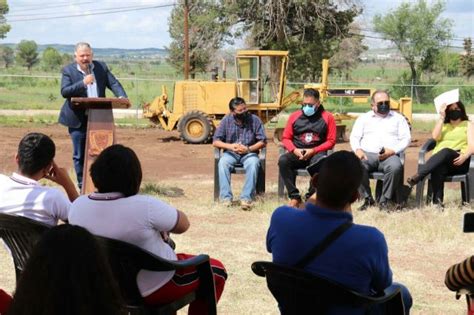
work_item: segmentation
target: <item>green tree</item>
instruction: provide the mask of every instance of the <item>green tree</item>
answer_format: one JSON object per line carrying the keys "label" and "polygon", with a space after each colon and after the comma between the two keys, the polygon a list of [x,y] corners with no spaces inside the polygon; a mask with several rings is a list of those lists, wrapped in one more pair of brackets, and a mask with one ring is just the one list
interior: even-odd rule
{"label": "green tree", "polygon": [[455,77],[459,75],[460,63],[460,55],[457,53],[447,52],[443,52],[438,55],[438,56],[435,62],[435,70],[438,72],[444,73],[445,76],[450,77]]}
{"label": "green tree", "polygon": [[[256,48],[265,49],[288,50],[291,55],[288,77],[293,80],[308,80],[315,81],[319,79],[321,71],[321,60],[333,56],[338,50],[340,42],[349,34],[349,26],[361,11],[351,0],[311,0],[307,1],[295,0],[229,0],[228,12],[233,14],[234,20],[232,24],[242,27],[236,27],[236,35],[240,34],[247,35],[247,42]],[[343,4],[340,8],[337,4]]]}
{"label": "green tree", "polygon": [[9,7],[6,1],[7,0],[0,0],[0,39],[4,39],[6,36],[6,35],[10,30],[11,29],[10,25],[7,24],[4,15],[8,13],[9,9]]}
{"label": "green tree", "polygon": [[359,35],[360,31],[358,25],[351,25],[351,36],[343,39],[339,46],[339,50],[331,57],[330,62],[330,69],[336,70],[340,75],[344,75],[345,79],[349,80],[351,71],[357,66],[360,61],[360,55],[369,48],[362,43],[363,37]]}
{"label": "green tree", "polygon": [[6,69],[12,65],[13,65],[14,59],[14,50],[11,48],[7,46],[1,46],[0,49],[0,60],[4,65]]}
{"label": "green tree", "polygon": [[470,79],[470,77],[474,75],[474,56],[472,53],[472,42],[471,38],[466,38],[465,37],[463,47],[464,45],[464,53],[461,57],[460,64],[461,71],[463,75]]}
{"label": "green tree", "polygon": [[33,41],[23,40],[17,45],[16,52],[16,61],[21,65],[27,67],[28,70],[32,70],[31,69],[35,64],[39,62],[37,48],[37,44]]}
{"label": "green tree", "polygon": [[63,53],[61,57],[62,60],[61,65],[64,66],[68,65],[69,63],[73,62],[73,56],[67,53]]}
{"label": "green tree", "polygon": [[[418,83],[421,74],[426,71],[431,71],[434,69],[435,61],[441,49],[444,45],[451,37],[451,28],[452,22],[448,19],[441,18],[441,14],[444,10],[446,4],[440,0],[433,1],[430,7],[425,0],[419,0],[414,3],[404,2],[397,8],[384,15],[380,14],[376,15],[373,20],[375,31],[381,33],[385,39],[393,42],[396,46],[410,67],[411,77],[412,82]],[[418,102],[420,100],[418,91],[415,87],[415,96]]]}
{"label": "green tree", "polygon": [[50,71],[59,69],[62,64],[63,60],[61,54],[55,48],[51,47],[48,47],[43,51],[42,56],[42,60],[43,68]]}
{"label": "green tree", "polygon": [[[189,42],[190,72],[192,79],[199,72],[205,72],[212,61],[212,58],[217,49],[221,47],[228,37],[229,33],[229,21],[225,19],[225,7],[218,1],[209,1],[187,0],[189,9],[189,17],[188,21],[189,29]],[[167,61],[173,65],[180,73],[184,67],[184,4],[185,0],[179,0],[177,4],[172,11],[169,20],[169,32],[172,39],[171,44],[167,47],[168,55]]]}

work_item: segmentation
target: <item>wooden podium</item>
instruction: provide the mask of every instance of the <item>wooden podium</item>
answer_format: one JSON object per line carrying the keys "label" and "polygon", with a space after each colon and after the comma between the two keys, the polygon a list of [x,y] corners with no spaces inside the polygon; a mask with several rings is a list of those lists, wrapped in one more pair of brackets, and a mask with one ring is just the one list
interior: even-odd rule
{"label": "wooden podium", "polygon": [[131,106],[129,100],[125,98],[87,98],[79,97],[70,99],[73,108],[88,110],[88,118],[87,135],[85,149],[85,156],[83,172],[83,180],[81,194],[86,194],[94,192],[94,186],[90,177],[89,170],[91,165],[99,154],[106,148],[111,145],[116,143],[114,119],[112,109],[117,108],[125,109]]}

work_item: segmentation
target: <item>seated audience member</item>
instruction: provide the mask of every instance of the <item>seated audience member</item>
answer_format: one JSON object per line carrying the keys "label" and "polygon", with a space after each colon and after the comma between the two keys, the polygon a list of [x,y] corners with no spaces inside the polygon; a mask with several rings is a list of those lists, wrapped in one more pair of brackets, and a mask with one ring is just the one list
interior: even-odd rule
{"label": "seated audience member", "polygon": [[[336,126],[334,118],[332,114],[325,110],[319,99],[319,92],[314,89],[310,88],[304,90],[302,109],[291,114],[283,133],[282,143],[288,152],[280,156],[278,164],[281,177],[288,192],[288,196],[290,200],[289,205],[298,208],[302,203],[302,199],[296,184],[297,169],[304,168],[311,164],[315,163],[320,159],[327,154],[327,151],[333,149],[336,142]],[[311,185],[306,197],[308,198],[315,192]]]}
{"label": "seated audience member", "polygon": [[436,145],[432,152],[432,155],[425,164],[420,166],[416,174],[407,179],[409,185],[414,186],[428,175],[431,175],[431,180],[433,203],[442,206],[444,195],[444,181],[447,176],[467,173],[469,170],[471,156],[474,152],[474,130],[466,113],[465,107],[461,101],[442,106],[439,113],[440,116],[432,132],[432,138],[437,141]]}
{"label": "seated audience member", "polygon": [[[185,213],[156,198],[138,194],[142,178],[142,171],[140,163],[134,151],[122,145],[112,145],[101,152],[91,167],[90,174],[97,191],[87,196],[81,196],[72,204],[68,222],[85,227],[93,234],[124,241],[140,247],[156,255],[169,260],[183,260],[193,256],[186,254],[176,254],[170,246],[164,242],[161,232],[184,233],[189,227],[189,222]],[[169,303],[194,290],[198,287],[197,274],[196,270],[186,270],[159,272],[154,272],[143,270],[138,273],[137,281],[138,287],[146,302],[151,305]],[[211,258],[211,263],[214,275],[217,301],[222,294],[227,274],[221,262]],[[199,299],[191,303],[188,314],[206,314],[206,304],[204,300]]]}
{"label": "seated audience member", "polygon": [[220,201],[229,206],[232,204],[233,195],[231,189],[231,171],[236,163],[241,163],[245,169],[245,182],[240,195],[240,202],[243,210],[250,210],[255,193],[258,173],[260,162],[258,155],[260,149],[266,146],[266,137],[263,124],[259,117],[248,112],[244,98],[236,97],[230,100],[229,105],[230,113],[225,116],[219,125],[215,133],[213,140],[213,146],[224,150],[218,164],[218,169],[220,192]]}
{"label": "seated audience member", "polygon": [[453,291],[457,291],[460,289],[474,286],[474,256],[472,256],[459,263],[452,266],[447,270],[445,278],[445,284],[449,290]]}
{"label": "seated audience member", "polygon": [[[328,156],[322,163],[319,173],[312,178],[317,194],[315,203],[308,201],[303,210],[287,206],[283,206],[276,209],[272,216],[266,242],[268,251],[272,254],[274,263],[289,266],[294,266],[324,239],[330,233],[343,224],[353,220],[351,204],[358,199],[358,188],[362,179],[363,167],[355,154],[347,151],[339,151]],[[346,287],[366,295],[374,295],[382,293],[388,286],[396,285],[401,287],[407,315],[412,303],[410,294],[404,286],[392,282],[392,272],[389,265],[387,244],[383,234],[374,227],[353,224],[318,256],[310,261],[303,269],[308,272],[334,281]],[[364,314],[363,309],[338,306],[333,306],[329,314]],[[375,306],[378,310],[383,312],[383,307]]]}
{"label": "seated audience member", "polygon": [[19,281],[10,307],[7,314],[12,315],[114,315],[125,314],[119,291],[106,257],[92,234],[82,227],[64,224],[52,228],[45,232],[34,248]]}
{"label": "seated audience member", "polygon": [[12,297],[7,293],[4,290],[0,289],[0,315],[6,315],[12,300]]}
{"label": "seated audience member", "polygon": [[[55,143],[47,136],[40,133],[29,133],[20,141],[15,159],[18,166],[17,171],[10,176],[0,175],[0,213],[23,216],[51,225],[56,225],[59,219],[65,221],[67,219],[71,202],[75,200],[78,196],[76,189],[66,170],[60,167],[54,162],[55,150]],[[43,178],[48,179],[58,184],[64,188],[70,200],[57,188],[41,186],[38,181]]]}
{"label": "seated audience member", "polygon": [[387,91],[379,90],[374,92],[371,98],[371,106],[372,110],[359,116],[354,124],[350,137],[350,144],[352,149],[363,164],[363,177],[360,192],[362,198],[364,198],[364,204],[357,210],[365,210],[369,207],[375,204],[371,191],[369,181],[369,172],[379,171],[384,173],[382,193],[379,202],[379,206],[380,210],[387,210],[389,206],[389,201],[395,201],[398,207],[402,206],[395,198],[395,192],[401,188],[403,179],[403,167],[399,155],[409,146],[411,139],[410,129],[406,120],[401,114],[390,110],[390,97]]}

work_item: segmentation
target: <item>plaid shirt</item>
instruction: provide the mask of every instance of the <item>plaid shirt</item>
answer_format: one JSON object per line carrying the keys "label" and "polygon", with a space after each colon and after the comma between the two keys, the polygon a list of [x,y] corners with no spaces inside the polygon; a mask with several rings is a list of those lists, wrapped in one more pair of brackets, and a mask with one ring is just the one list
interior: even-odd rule
{"label": "plaid shirt", "polygon": [[233,114],[227,114],[222,120],[219,125],[215,132],[213,139],[214,141],[219,140],[226,143],[240,143],[246,146],[252,145],[260,141],[266,142],[266,137],[262,121],[256,115],[250,114],[248,118],[244,122],[242,125],[237,124]]}

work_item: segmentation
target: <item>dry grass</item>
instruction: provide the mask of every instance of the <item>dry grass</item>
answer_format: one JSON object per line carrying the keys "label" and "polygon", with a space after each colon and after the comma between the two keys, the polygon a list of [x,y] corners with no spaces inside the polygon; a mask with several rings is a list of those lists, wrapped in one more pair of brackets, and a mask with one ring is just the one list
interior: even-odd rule
{"label": "dry grass", "polygon": [[[162,198],[187,213],[191,221],[191,228],[186,234],[173,236],[177,244],[177,251],[189,253],[208,253],[212,256],[222,260],[228,271],[229,277],[218,310],[220,314],[278,314],[275,302],[266,287],[265,280],[254,275],[249,267],[253,261],[272,259],[265,249],[265,236],[272,211],[280,204],[275,196],[276,185],[267,186],[268,193],[265,199],[259,201],[251,212],[243,212],[238,208],[227,208],[212,202],[213,181],[209,177],[162,183],[168,188],[177,187],[184,189],[184,196]],[[394,280],[406,284],[412,293],[414,299],[413,314],[464,314],[465,302],[455,300],[454,294],[446,289],[443,282],[446,269],[452,264],[460,261],[472,253],[470,244],[474,241],[472,236],[461,233],[461,218],[467,208],[459,209],[456,203],[459,197],[459,190],[450,190],[447,194],[447,210],[441,212],[431,207],[399,213],[381,213],[374,207],[365,212],[353,212],[357,223],[375,226],[385,234],[390,250],[390,260],[394,275]],[[0,286],[11,292],[15,284],[13,266],[7,252],[1,247],[0,252]],[[236,181],[234,191],[239,191],[240,181]],[[184,310],[179,314],[185,314]]]}

